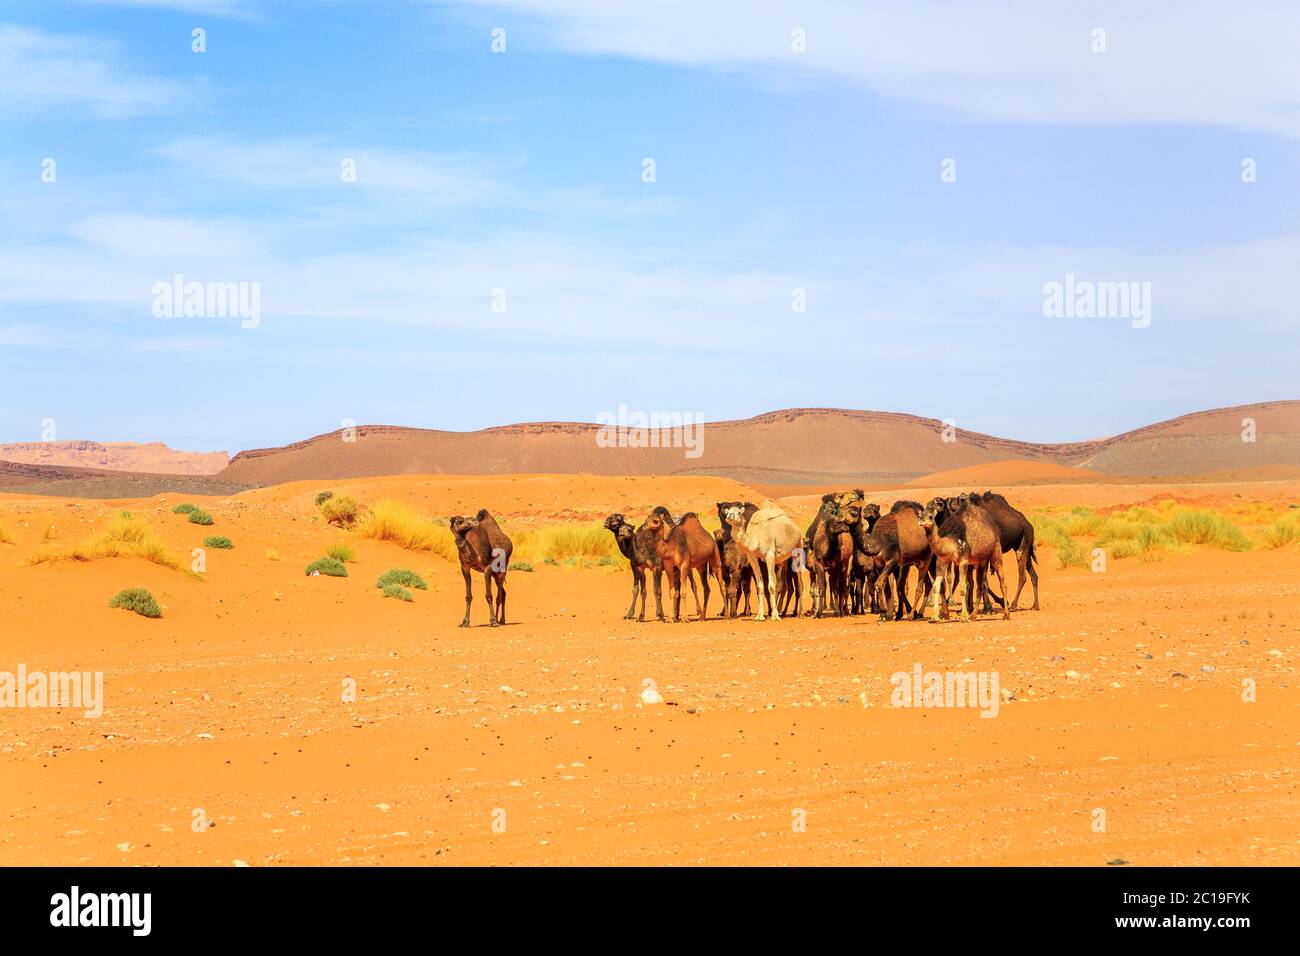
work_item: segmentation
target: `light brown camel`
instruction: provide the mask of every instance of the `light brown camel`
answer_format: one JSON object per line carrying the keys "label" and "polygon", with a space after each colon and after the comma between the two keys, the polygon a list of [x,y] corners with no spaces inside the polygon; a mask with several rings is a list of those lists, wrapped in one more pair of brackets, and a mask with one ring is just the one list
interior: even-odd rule
{"label": "light brown camel", "polygon": [[[721,589],[723,585],[721,563],[715,538],[703,526],[694,512],[687,512],[675,526],[670,523],[666,515],[655,513],[648,518],[645,527],[657,537],[657,550],[664,570],[667,574],[673,608],[673,621],[680,621],[682,580],[689,580],[695,600],[699,620],[706,620],[710,590],[708,576],[710,570]],[[702,604],[693,574],[698,571],[704,595]]]}
{"label": "light brown camel", "polygon": [[[765,501],[762,507],[747,515],[747,506],[733,503],[720,504],[720,511],[725,521],[731,528],[732,537],[749,563],[762,597],[767,601],[767,617],[776,620],[780,618],[780,613],[773,601],[772,587],[778,566],[789,561],[795,552],[803,547],[803,537],[795,523],[773,502]],[[756,604],[754,621],[764,620],[763,604],[760,599]],[[764,561],[772,574],[765,579],[760,572],[759,560]]]}

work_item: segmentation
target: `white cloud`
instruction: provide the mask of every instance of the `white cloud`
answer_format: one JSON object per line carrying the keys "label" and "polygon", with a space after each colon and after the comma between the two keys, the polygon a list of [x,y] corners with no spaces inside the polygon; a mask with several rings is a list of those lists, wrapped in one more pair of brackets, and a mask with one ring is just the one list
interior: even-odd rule
{"label": "white cloud", "polygon": [[133,72],[118,62],[116,46],[108,41],[86,37],[52,33],[14,25],[0,24],[0,114],[39,115],[67,110],[103,117],[124,117],[175,110],[193,97],[192,91],[181,83]]}
{"label": "white cloud", "polygon": [[171,256],[192,257],[233,257],[260,252],[263,245],[257,227],[229,220],[210,220],[129,214],[92,215],[73,226],[74,236],[94,246],[132,258],[143,258]]}
{"label": "white cloud", "polygon": [[[542,25],[549,44],[574,53],[617,55],[698,67],[749,70],[761,76],[829,76],[856,83],[881,95],[980,119],[1081,124],[1140,122],[1188,123],[1252,130],[1300,139],[1300,72],[1294,50],[1300,30],[1300,7],[1291,0],[1272,0],[1227,6],[1214,0],[1154,4],[1107,0],[1082,5],[1023,0],[983,3],[912,0],[906,3],[845,0],[659,0],[651,3],[593,0],[443,0],[448,5],[480,7],[509,29],[513,13]],[[791,51],[791,33],[796,27],[807,31],[807,53]],[[1092,30],[1106,31],[1106,53],[1092,53]]]}
{"label": "white cloud", "polygon": [[[440,204],[470,203],[487,199],[501,190],[500,175],[520,164],[475,156],[445,155],[360,146],[330,145],[315,141],[293,140],[239,142],[225,139],[188,138],[169,142],[158,151],[163,157],[202,176],[259,190],[324,189],[416,193],[425,201]],[[355,183],[344,183],[342,166],[347,159],[355,163]]]}

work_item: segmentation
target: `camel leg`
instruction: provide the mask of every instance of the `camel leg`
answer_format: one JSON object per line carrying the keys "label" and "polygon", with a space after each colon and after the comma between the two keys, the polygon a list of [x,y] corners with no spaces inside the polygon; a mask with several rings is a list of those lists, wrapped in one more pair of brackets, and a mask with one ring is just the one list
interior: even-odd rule
{"label": "camel leg", "polygon": [[901,621],[904,617],[904,606],[906,602],[906,584],[908,572],[908,567],[900,562],[896,564],[893,573],[897,600],[894,621]]}
{"label": "camel leg", "polygon": [[644,568],[639,568],[638,570],[640,581],[640,609],[638,621],[642,623],[645,621],[645,615],[648,587]]}
{"label": "camel leg", "polygon": [[470,611],[472,600],[472,581],[470,571],[462,565],[462,572],[465,584],[465,614],[463,620],[459,627],[470,627]]}
{"label": "camel leg", "polygon": [[1033,547],[1031,543],[1029,550],[1029,555],[1026,561],[1026,565],[1032,584],[1034,595],[1034,602],[1032,606],[1032,610],[1040,610],[1039,600],[1038,576],[1034,562]]}
{"label": "camel leg", "polygon": [[492,628],[498,626],[495,606],[493,602],[492,573],[490,569],[484,572],[485,594],[485,600],[488,606],[489,612],[489,623]]}
{"label": "camel leg", "polygon": [[681,588],[681,568],[679,567],[667,572],[669,578],[670,596],[673,606],[673,622],[680,622]]}
{"label": "camel leg", "polygon": [[663,572],[662,568],[656,567],[654,571],[654,588],[656,603],[656,613],[658,621],[664,621],[665,619],[662,601],[661,579]]}
{"label": "camel leg", "polygon": [[761,621],[765,619],[763,608],[763,598],[766,591],[770,607],[770,593],[768,589],[769,582],[766,575],[761,575],[758,558],[751,555],[748,560],[753,574],[756,594],[753,621]]}
{"label": "camel leg", "polygon": [[506,623],[505,615],[506,595],[505,581],[506,572],[496,572],[497,598],[497,621],[500,626]]}
{"label": "camel leg", "polygon": [[[778,568],[776,561],[775,547],[770,547],[767,552],[766,558],[770,567],[774,569]],[[769,617],[773,620],[779,620],[781,616],[778,608],[772,605],[771,600],[771,592],[769,587]]]}
{"label": "camel leg", "polygon": [[[696,608],[697,615],[700,620],[703,620],[703,611],[700,599],[700,595],[696,583],[696,569],[689,569],[684,572],[689,580]],[[698,574],[701,585],[707,598],[708,591],[707,572],[707,568],[700,568]]]}
{"label": "camel leg", "polygon": [[915,620],[924,620],[924,612],[925,596],[929,586],[928,575],[928,563],[924,565],[917,565],[918,579],[912,602],[912,607],[910,619]]}
{"label": "camel leg", "polygon": [[640,583],[640,572],[634,565],[631,569],[633,583],[631,601],[627,614],[625,615],[625,619],[634,619]]}
{"label": "camel leg", "polygon": [[[993,566],[1000,588],[1005,598],[1006,593],[1006,589],[1003,577],[1001,562],[999,559]],[[1004,600],[1003,609],[1003,620],[1010,620],[1010,608]]]}

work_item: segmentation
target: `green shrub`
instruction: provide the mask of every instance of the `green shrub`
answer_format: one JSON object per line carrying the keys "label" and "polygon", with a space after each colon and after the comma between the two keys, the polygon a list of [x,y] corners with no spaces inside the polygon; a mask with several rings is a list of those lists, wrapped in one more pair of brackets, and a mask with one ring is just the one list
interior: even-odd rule
{"label": "green shrub", "polygon": [[109,602],[109,607],[126,609],[148,618],[159,618],[162,614],[161,608],[148,590],[140,588],[132,588],[119,591]]}
{"label": "green shrub", "polygon": [[344,564],[336,558],[330,557],[321,557],[310,563],[305,570],[305,574],[309,576],[317,570],[323,575],[342,577],[347,577],[347,570]]}
{"label": "green shrub", "polygon": [[233,544],[229,538],[224,536],[209,536],[204,539],[203,544],[207,547],[219,549],[229,549],[233,548]]}
{"label": "green shrub", "polygon": [[334,492],[328,490],[319,493],[315,499],[315,504],[318,508],[326,501],[334,497]]}
{"label": "green shrub", "polygon": [[212,516],[205,511],[195,508],[189,512],[189,521],[199,525],[208,526],[214,523]]}
{"label": "green shrub", "polygon": [[388,598],[393,598],[408,602],[413,600],[411,593],[405,588],[397,584],[390,584],[382,588],[383,597]]}
{"label": "green shrub", "polygon": [[521,561],[519,562],[511,562],[508,567],[508,570],[515,570],[523,572],[533,572],[534,568],[532,564],[528,562]]}
{"label": "green shrub", "polygon": [[326,556],[334,558],[342,562],[352,562],[355,558],[355,550],[345,542],[338,542],[329,546],[325,551]]}
{"label": "green shrub", "polygon": [[182,503],[177,505],[171,510],[177,514],[188,514],[198,509],[193,503]]}
{"label": "green shrub", "polygon": [[377,582],[377,587],[384,588],[394,585],[398,585],[420,589],[427,590],[427,584],[421,577],[414,572],[404,568],[393,568],[381,575]]}
{"label": "green shrub", "polygon": [[1243,551],[1251,549],[1251,543],[1241,529],[1220,514],[1204,510],[1197,509],[1180,512],[1163,525],[1163,529],[1176,541],[1188,544],[1200,544],[1228,551]]}

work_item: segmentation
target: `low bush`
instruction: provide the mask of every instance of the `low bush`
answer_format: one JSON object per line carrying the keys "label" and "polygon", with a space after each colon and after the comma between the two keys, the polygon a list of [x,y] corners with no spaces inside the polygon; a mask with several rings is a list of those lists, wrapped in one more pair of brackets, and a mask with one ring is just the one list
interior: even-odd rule
{"label": "low bush", "polygon": [[318,572],[322,575],[341,577],[347,577],[347,570],[344,564],[336,558],[328,557],[321,557],[310,563],[305,570],[306,575],[311,576],[314,572]]}
{"label": "low bush", "polygon": [[162,614],[162,609],[149,591],[141,588],[122,589],[109,600],[109,607],[126,609],[148,618],[159,618]]}
{"label": "low bush", "polygon": [[229,549],[233,548],[233,544],[229,538],[224,536],[209,536],[204,539],[203,544],[207,547],[219,549]]}
{"label": "low bush", "polygon": [[412,601],[413,597],[407,589],[398,584],[390,584],[382,588],[383,597],[397,599],[408,602]]}
{"label": "low bush", "polygon": [[423,590],[427,590],[427,585],[423,578],[411,570],[400,568],[393,568],[381,575],[377,582],[377,587],[386,588],[392,585],[399,585]]}
{"label": "low bush", "polygon": [[353,498],[347,496],[329,497],[320,505],[321,513],[329,524],[350,529],[362,515],[364,511],[363,507]]}

